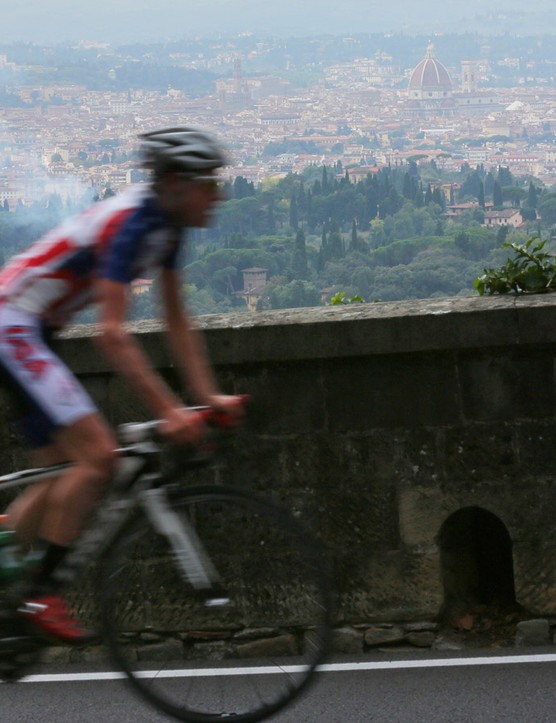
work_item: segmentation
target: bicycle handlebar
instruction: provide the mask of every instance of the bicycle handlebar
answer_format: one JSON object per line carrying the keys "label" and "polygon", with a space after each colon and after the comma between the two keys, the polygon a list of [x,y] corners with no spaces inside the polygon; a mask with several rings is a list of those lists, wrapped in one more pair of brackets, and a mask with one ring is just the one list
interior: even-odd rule
{"label": "bicycle handlebar", "polygon": [[[240,420],[236,417],[224,411],[206,406],[196,406],[187,408],[191,413],[198,414],[206,425],[215,429],[230,430],[239,426]],[[162,423],[160,419],[143,422],[126,423],[118,426],[118,432],[120,437],[124,443],[131,444],[141,442],[150,437],[159,430]],[[249,399],[249,395],[237,395],[240,407],[244,410]]]}
{"label": "bicycle handlebar", "polygon": [[[204,423],[210,426],[223,429],[229,429],[237,427],[240,422],[239,418],[228,413],[228,412],[208,407],[194,407],[190,410],[200,415]],[[238,405],[241,409],[245,409],[247,403],[249,399],[249,395],[237,395]]]}

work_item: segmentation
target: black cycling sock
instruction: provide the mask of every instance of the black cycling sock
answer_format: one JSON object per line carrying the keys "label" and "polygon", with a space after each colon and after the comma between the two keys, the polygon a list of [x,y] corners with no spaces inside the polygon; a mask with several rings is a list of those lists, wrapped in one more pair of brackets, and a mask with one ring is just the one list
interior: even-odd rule
{"label": "black cycling sock", "polygon": [[64,559],[70,548],[43,540],[38,542],[37,547],[44,550],[43,554],[37,561],[31,577],[32,594],[42,594],[55,591],[60,585],[54,578],[54,574],[58,566]]}

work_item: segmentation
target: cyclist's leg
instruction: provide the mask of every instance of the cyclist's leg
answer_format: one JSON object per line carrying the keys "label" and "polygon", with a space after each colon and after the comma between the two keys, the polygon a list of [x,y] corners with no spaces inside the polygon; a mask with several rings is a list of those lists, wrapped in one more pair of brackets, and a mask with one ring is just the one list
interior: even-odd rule
{"label": "cyclist's leg", "polygon": [[[22,546],[27,547],[36,539],[40,528],[45,507],[45,502],[51,483],[59,477],[59,473],[50,479],[39,482],[26,488],[10,505],[6,511],[10,526],[16,530],[18,540]],[[30,455],[32,466],[39,467],[54,465],[63,462],[66,458],[56,444],[51,444],[31,451]]]}
{"label": "cyclist's leg", "polygon": [[105,482],[109,479],[115,452],[111,432],[99,414],[90,414],[57,432],[57,446],[63,453],[64,459],[70,459],[76,463],[34,496],[30,496],[14,506],[9,516],[14,518],[16,529],[38,528],[37,548],[42,549],[42,555],[27,579],[27,588],[22,596],[23,600],[18,607],[19,615],[33,624],[34,628],[44,636],[69,644],[87,644],[97,640],[97,636],[83,627],[60,595],[62,584],[57,576],[57,572],[103,489]]}
{"label": "cyclist's leg", "polygon": [[65,458],[76,463],[50,484],[44,500],[45,504],[39,536],[56,544],[66,546],[70,545],[79,533],[110,478],[116,458],[116,442],[109,427],[98,412],[86,416],[60,430],[56,436],[57,445]]}
{"label": "cyclist's leg", "polygon": [[45,504],[51,482],[46,480],[26,489],[12,502],[6,510],[7,525],[16,532],[17,539],[22,547],[27,549],[36,540],[42,520]]}
{"label": "cyclist's leg", "polygon": [[24,430],[30,445],[43,450],[43,455],[53,461],[66,460],[74,462],[74,466],[35,492],[26,493],[9,511],[10,523],[20,529],[27,540],[37,530],[40,540],[33,545],[45,551],[31,577],[21,613],[45,632],[71,642],[84,642],[90,636],[76,625],[63,601],[56,594],[55,573],[109,477],[115,456],[115,442],[109,428],[97,411],[94,404],[71,372],[45,343],[39,320],[16,309],[1,307],[0,312],[0,364],[11,383],[28,403],[31,413],[25,419]]}
{"label": "cyclist's leg", "polygon": [[7,511],[10,522],[22,543],[29,543],[36,537],[64,546],[70,545],[79,533],[85,520],[101,494],[105,484],[110,477],[115,457],[116,443],[110,430],[99,414],[88,414],[87,416],[60,430],[56,435],[56,444],[37,450],[34,455],[37,465],[54,464],[63,461],[72,461],[76,464],[54,479],[46,481],[28,489],[11,504]]}
{"label": "cyclist's leg", "polygon": [[[22,531],[22,539],[28,541],[34,530],[47,539],[66,545],[80,528],[85,517],[97,498],[102,485],[109,477],[115,457],[116,443],[109,428],[98,412],[95,405],[74,375],[50,347],[45,338],[41,320],[30,314],[9,306],[0,305],[0,368],[5,380],[18,397],[18,408],[25,410],[18,424],[29,446],[35,453],[35,462],[51,464],[61,461],[72,461],[76,466],[53,481],[48,481],[35,491],[26,492],[10,511],[11,523]],[[41,515],[48,515],[44,530]],[[62,532],[61,527],[68,523],[70,527]]]}

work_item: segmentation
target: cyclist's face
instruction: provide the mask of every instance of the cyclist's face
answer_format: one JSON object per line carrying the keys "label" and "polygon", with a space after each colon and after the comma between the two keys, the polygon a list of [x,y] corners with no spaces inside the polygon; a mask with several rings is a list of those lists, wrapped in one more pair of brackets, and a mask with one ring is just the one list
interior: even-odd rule
{"label": "cyclist's face", "polygon": [[166,200],[171,214],[178,222],[188,226],[203,227],[209,224],[211,220],[215,204],[222,199],[222,195],[217,177],[211,173],[207,173],[192,179],[186,178],[176,175],[171,181]]}

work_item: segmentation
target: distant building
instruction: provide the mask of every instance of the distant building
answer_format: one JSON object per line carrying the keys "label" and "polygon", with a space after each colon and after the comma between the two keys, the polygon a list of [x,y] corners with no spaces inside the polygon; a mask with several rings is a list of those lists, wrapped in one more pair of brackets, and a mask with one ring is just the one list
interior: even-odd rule
{"label": "distant building", "polygon": [[499,110],[502,108],[495,94],[490,91],[483,91],[479,90],[479,61],[464,60],[461,64],[461,92],[457,92],[453,93],[453,98],[458,112],[466,114],[479,114]]}
{"label": "distant building", "polygon": [[428,47],[426,57],[416,66],[411,75],[408,90],[408,98],[405,109],[407,114],[420,117],[452,116],[458,113],[473,114],[487,112],[501,109],[494,93],[479,90],[479,61],[465,60],[461,62],[461,92],[457,90],[446,68],[434,55],[434,47],[431,42]]}
{"label": "distant building", "polygon": [[252,105],[252,97],[250,88],[243,75],[241,64],[241,60],[239,58],[234,61],[234,69],[233,78],[229,79],[216,80],[216,88],[221,110],[226,112],[242,110],[248,108]]}
{"label": "distant building", "polygon": [[244,299],[249,310],[253,312],[257,310],[257,305],[263,294],[264,289],[267,283],[268,269],[259,267],[253,267],[242,270],[243,278],[243,290],[235,293],[235,295]]}
{"label": "distant building", "polygon": [[497,211],[485,211],[484,218],[484,226],[511,226],[518,229],[523,223],[523,218],[519,210],[519,209],[510,208],[512,209],[505,209]]}
{"label": "distant building", "polygon": [[138,278],[131,281],[131,291],[133,295],[141,295],[150,291],[153,284],[153,279]]}
{"label": "distant building", "polygon": [[430,42],[425,58],[416,66],[411,75],[408,90],[408,100],[406,104],[406,111],[411,114],[419,116],[440,115],[452,115],[456,107],[453,98],[453,84],[447,69],[434,55],[434,46]]}
{"label": "distant building", "polygon": [[348,169],[348,175],[349,179],[352,183],[356,183],[364,179],[368,176],[373,174],[378,173],[379,167],[375,165],[373,166],[356,166]]}
{"label": "distant building", "polygon": [[464,60],[461,64],[461,88],[463,93],[476,93],[478,86],[478,61]]}
{"label": "distant building", "polygon": [[259,121],[260,125],[265,126],[294,126],[300,124],[302,117],[294,113],[288,113],[284,112],[282,113],[275,113],[260,116]]}
{"label": "distant building", "polygon": [[[453,204],[447,205],[445,216],[448,218],[457,218],[461,216],[464,212],[469,211],[474,211],[475,209],[484,208],[476,201],[471,202],[466,202],[457,204]],[[486,214],[493,204],[491,202],[487,202],[484,207],[485,213]]]}

